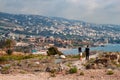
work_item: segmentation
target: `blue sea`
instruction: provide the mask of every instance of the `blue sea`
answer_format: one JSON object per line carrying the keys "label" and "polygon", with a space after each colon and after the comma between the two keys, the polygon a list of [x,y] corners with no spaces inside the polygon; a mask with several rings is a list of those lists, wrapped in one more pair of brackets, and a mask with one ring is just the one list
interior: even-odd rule
{"label": "blue sea", "polygon": [[[94,47],[90,47],[90,51],[97,51],[110,52],[120,52],[120,44],[107,44],[103,46]],[[78,54],[78,49],[68,49],[66,50],[61,51],[65,54]],[[86,48],[82,48],[83,53],[85,49]]]}

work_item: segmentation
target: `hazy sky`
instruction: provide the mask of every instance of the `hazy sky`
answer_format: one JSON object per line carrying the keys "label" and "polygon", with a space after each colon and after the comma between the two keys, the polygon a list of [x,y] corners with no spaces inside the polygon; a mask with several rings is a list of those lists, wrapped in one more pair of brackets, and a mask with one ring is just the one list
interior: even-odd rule
{"label": "hazy sky", "polygon": [[0,10],[1,12],[5,12],[23,14],[35,14],[47,16],[53,16],[62,17],[70,19],[82,20],[88,22],[108,24],[120,24],[120,0],[0,0]]}

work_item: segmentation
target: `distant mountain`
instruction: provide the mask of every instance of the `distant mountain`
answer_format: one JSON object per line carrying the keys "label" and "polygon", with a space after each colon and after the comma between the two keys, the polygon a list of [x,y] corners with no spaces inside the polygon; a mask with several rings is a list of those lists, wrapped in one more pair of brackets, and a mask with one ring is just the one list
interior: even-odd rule
{"label": "distant mountain", "polygon": [[24,27],[27,26],[32,27],[30,26],[34,27],[32,26],[38,26],[38,25],[43,27],[46,26],[48,27],[60,25],[71,26],[78,24],[83,24],[86,22],[74,20],[69,20],[64,18],[54,17],[48,17],[37,15],[30,15],[16,14],[12,14],[4,13],[0,12],[0,20],[4,20],[4,21],[13,23],[14,24],[20,25]]}
{"label": "distant mountain", "polygon": [[46,36],[51,36],[65,38],[83,39],[95,39],[110,38],[108,39],[114,38],[115,40],[119,38],[120,36],[120,25],[104,24],[95,24],[82,21],[76,20],[71,20],[63,18],[55,17],[49,17],[38,15],[32,15],[16,14],[12,14],[0,12],[0,32],[4,34],[4,32],[8,32],[8,31],[16,34],[33,35],[39,36],[37,35]]}

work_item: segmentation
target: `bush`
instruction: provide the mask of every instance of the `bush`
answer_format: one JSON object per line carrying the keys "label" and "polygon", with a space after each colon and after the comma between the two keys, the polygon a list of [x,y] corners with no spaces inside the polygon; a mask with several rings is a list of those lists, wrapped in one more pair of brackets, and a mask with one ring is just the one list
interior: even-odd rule
{"label": "bush", "polygon": [[66,63],[66,66],[71,67],[72,63],[70,61],[67,65]]}
{"label": "bush", "polygon": [[0,61],[6,61],[7,60],[6,57],[0,56]]}
{"label": "bush", "polygon": [[70,69],[69,72],[70,74],[77,73],[77,69],[78,68],[74,67]]}
{"label": "bush", "polygon": [[45,58],[45,56],[39,55],[33,55],[29,54],[31,55],[6,55],[0,56],[0,61],[4,61],[15,60],[20,60],[33,58],[37,58],[42,57],[41,59]]}
{"label": "bush", "polygon": [[5,52],[9,55],[11,55],[13,51],[10,49],[9,49]]}
{"label": "bush", "polygon": [[25,74],[26,74],[26,71],[22,70],[18,73]]}
{"label": "bush", "polygon": [[50,77],[51,76],[52,77],[56,77],[56,74],[55,73],[51,73]]}
{"label": "bush", "polygon": [[56,77],[56,69],[51,69],[50,74],[51,72],[51,77]]}
{"label": "bush", "polygon": [[53,69],[49,72],[54,73],[56,73],[56,71],[57,70]]}
{"label": "bush", "polygon": [[2,68],[1,73],[4,74],[9,74],[10,65],[6,65]]}
{"label": "bush", "polygon": [[47,54],[48,56],[52,55],[56,55],[56,54],[60,55],[64,54],[62,52],[58,51],[59,50],[55,47],[51,47],[49,48],[48,49]]}
{"label": "bush", "polygon": [[115,65],[118,67],[120,67],[120,64]]}
{"label": "bush", "polygon": [[80,75],[84,75],[84,72],[80,72]]}
{"label": "bush", "polygon": [[115,73],[111,70],[108,70],[107,73],[107,75],[111,75]]}

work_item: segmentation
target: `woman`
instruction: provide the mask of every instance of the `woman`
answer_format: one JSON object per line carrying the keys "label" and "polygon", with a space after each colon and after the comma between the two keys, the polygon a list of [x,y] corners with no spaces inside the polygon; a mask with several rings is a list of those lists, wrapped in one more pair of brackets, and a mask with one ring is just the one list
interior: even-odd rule
{"label": "woman", "polygon": [[80,58],[81,61],[82,59],[82,48],[80,47],[79,46],[78,50]]}

